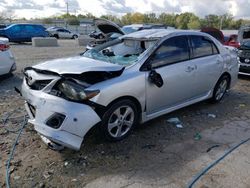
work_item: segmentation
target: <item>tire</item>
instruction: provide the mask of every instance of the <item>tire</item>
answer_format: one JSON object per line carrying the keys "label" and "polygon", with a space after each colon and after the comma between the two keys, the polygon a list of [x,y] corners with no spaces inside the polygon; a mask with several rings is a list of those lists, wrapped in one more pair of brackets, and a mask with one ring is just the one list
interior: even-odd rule
{"label": "tire", "polygon": [[101,130],[102,128],[102,133],[104,133],[105,138],[111,141],[119,141],[123,139],[128,136],[135,125],[138,121],[138,109],[136,105],[130,100],[126,99],[123,99],[111,105],[108,109],[104,114],[102,119]]}
{"label": "tire", "polygon": [[223,98],[225,94],[229,87],[230,81],[230,79],[228,75],[225,75],[221,77],[216,84],[215,89],[214,87],[213,95],[211,99],[211,102],[216,103],[220,102]]}
{"label": "tire", "polygon": [[53,37],[56,37],[54,38],[59,39],[59,37],[57,34],[53,35]]}
{"label": "tire", "polygon": [[77,39],[79,37],[77,35],[73,35],[72,38],[73,39]]}

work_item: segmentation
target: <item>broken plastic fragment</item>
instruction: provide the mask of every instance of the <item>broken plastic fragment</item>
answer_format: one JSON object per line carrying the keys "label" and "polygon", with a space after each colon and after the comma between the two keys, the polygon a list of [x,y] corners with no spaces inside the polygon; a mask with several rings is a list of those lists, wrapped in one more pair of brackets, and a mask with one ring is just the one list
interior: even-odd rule
{"label": "broken plastic fragment", "polygon": [[172,123],[173,124],[178,128],[183,128],[183,126],[180,120],[178,119],[180,118],[175,118],[177,117],[173,118],[169,118],[167,121],[168,123]]}
{"label": "broken plastic fragment", "polygon": [[208,114],[208,117],[212,118],[216,118],[217,116],[214,114]]}
{"label": "broken plastic fragment", "polygon": [[200,140],[202,137],[200,133],[196,133],[194,136],[195,141],[196,140]]}
{"label": "broken plastic fragment", "polygon": [[246,104],[239,104],[239,107],[246,107]]}

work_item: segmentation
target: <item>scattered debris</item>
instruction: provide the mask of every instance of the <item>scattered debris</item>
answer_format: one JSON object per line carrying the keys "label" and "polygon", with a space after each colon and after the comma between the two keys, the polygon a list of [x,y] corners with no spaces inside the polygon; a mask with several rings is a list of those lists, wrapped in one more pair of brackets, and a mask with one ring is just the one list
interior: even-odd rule
{"label": "scattered debris", "polygon": [[46,170],[43,174],[43,176],[46,180],[47,179],[52,175],[53,175],[54,170],[49,170],[47,172]]}
{"label": "scattered debris", "polygon": [[214,148],[221,146],[217,144],[215,145],[214,145],[208,148],[206,152],[209,152]]}
{"label": "scattered debris", "polygon": [[19,176],[14,176],[14,180],[18,180],[22,177]]}
{"label": "scattered debris", "polygon": [[78,180],[76,179],[72,179],[71,182],[76,182]]}
{"label": "scattered debris", "polygon": [[194,136],[195,141],[196,140],[200,140],[202,138],[201,134],[197,132]]}
{"label": "scattered debris", "polygon": [[210,114],[212,113],[208,114],[208,117],[210,118],[214,118],[218,117],[214,114]]}
{"label": "scattered debris", "polygon": [[68,166],[69,162],[66,161],[64,164],[64,166]]}
{"label": "scattered debris", "polygon": [[246,107],[246,104],[239,104],[239,107]]}
{"label": "scattered debris", "polygon": [[45,184],[42,182],[40,183],[39,184],[39,188],[45,188]]}
{"label": "scattered debris", "polygon": [[170,118],[166,121],[169,123],[170,123],[174,124],[177,128],[183,128],[182,122],[178,119],[180,118],[175,117],[174,118]]}
{"label": "scattered debris", "polygon": [[155,147],[157,145],[152,144],[148,144],[141,147],[143,149],[151,149]]}

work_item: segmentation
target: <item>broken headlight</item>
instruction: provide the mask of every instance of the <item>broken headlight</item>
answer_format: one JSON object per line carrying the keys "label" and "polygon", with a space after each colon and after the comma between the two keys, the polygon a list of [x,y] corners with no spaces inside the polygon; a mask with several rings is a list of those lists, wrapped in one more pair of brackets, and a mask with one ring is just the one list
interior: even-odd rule
{"label": "broken headlight", "polygon": [[84,86],[74,82],[72,81],[66,80],[61,82],[60,82],[57,87],[60,92],[67,98],[74,101],[80,101],[87,100],[94,97],[95,96],[101,91],[97,90],[88,91],[90,90],[84,90]]}

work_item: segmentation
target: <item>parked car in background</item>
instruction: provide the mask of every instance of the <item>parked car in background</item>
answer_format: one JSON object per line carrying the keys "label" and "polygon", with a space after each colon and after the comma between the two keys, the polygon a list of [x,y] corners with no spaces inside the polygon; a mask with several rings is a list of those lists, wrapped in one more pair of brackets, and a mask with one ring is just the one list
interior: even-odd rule
{"label": "parked car in background", "polygon": [[239,70],[239,74],[246,75],[250,76],[250,26],[243,26],[239,29],[238,34],[238,39],[240,43],[240,45],[238,53],[238,59],[240,66]]}
{"label": "parked car in background", "polygon": [[10,47],[8,43],[9,42],[7,38],[0,38],[0,75],[2,75],[9,74],[16,70],[16,66],[14,58],[10,50]]}
{"label": "parked car in background", "polygon": [[135,32],[105,43],[85,52],[82,56],[49,61],[25,69],[21,92],[26,101],[25,106],[30,118],[29,122],[33,124],[37,132],[50,140],[54,143],[74,149],[79,150],[86,134],[93,126],[98,125],[102,132],[109,140],[118,141],[126,138],[136,124],[145,122],[162,115],[209,98],[214,102],[219,102],[223,97],[226,91],[237,82],[238,66],[236,55],[229,52],[224,46],[211,36],[201,32],[159,29],[152,29]]}
{"label": "parked car in background", "polygon": [[202,28],[201,31],[202,32],[206,33],[212,36],[222,43],[223,45],[225,41],[224,40],[224,34],[218,29],[210,27],[204,27],[206,28]]}
{"label": "parked car in background", "polygon": [[113,40],[123,35],[142,30],[149,29],[175,29],[172,27],[168,27],[162,24],[136,24],[126,25],[121,28],[120,26],[115,23],[105,19],[95,19],[94,22],[95,27],[99,30],[99,32],[95,32],[90,34],[89,36],[96,39],[102,39],[100,40],[96,40],[91,42],[87,45],[86,49],[90,49],[107,41]]}
{"label": "parked car in background", "polygon": [[46,30],[52,38],[53,37],[54,37],[58,39],[75,39],[79,37],[79,34],[72,32],[64,28],[58,27],[52,27],[50,28],[49,28]]}
{"label": "parked car in background", "polygon": [[224,36],[224,42],[225,40],[224,45],[229,46],[236,47],[234,48],[239,48],[240,47],[240,43],[238,41],[238,35],[237,34],[233,34],[229,36]]}
{"label": "parked car in background", "polygon": [[0,29],[0,37],[4,37],[9,39],[9,42],[30,42],[33,37],[48,37],[48,33],[44,30],[46,30],[42,25],[34,24],[12,24],[2,29]]}
{"label": "parked car in background", "polygon": [[101,39],[105,38],[104,34],[102,32],[94,31],[90,33],[89,36],[90,37],[96,39]]}
{"label": "parked car in background", "polygon": [[6,27],[8,27],[4,24],[0,24],[0,29],[2,29]]}
{"label": "parked car in background", "polygon": [[223,45],[230,46],[235,48],[239,48],[240,45],[238,41],[237,34],[233,34],[229,36],[224,36],[223,32],[218,29],[210,27],[205,27],[207,28],[202,28],[201,31],[202,32],[206,33],[212,36],[222,43]]}
{"label": "parked car in background", "polygon": [[[91,49],[96,46],[108,41],[115,39],[125,34],[120,27],[120,26],[115,23],[105,19],[96,18],[98,19],[94,19],[94,24],[98,31],[97,30],[96,35],[98,32],[100,37],[101,35],[101,38],[97,36],[96,37],[97,40],[94,40],[88,43],[88,44],[86,47],[87,50]],[[94,36],[92,33],[92,38],[94,38]],[[91,37],[90,34],[89,36]]]}

